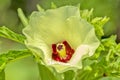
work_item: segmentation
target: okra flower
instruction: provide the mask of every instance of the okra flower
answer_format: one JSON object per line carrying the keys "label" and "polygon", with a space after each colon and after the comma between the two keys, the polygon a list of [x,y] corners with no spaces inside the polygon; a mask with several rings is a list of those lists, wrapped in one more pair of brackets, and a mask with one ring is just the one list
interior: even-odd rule
{"label": "okra flower", "polygon": [[78,7],[70,6],[69,6],[60,7],[60,8],[45,10],[47,11],[37,11],[32,13],[28,26],[23,30],[24,35],[26,36],[26,40],[25,43],[30,50],[36,55],[40,57],[45,65],[50,66],[54,68],[59,72],[63,72],[69,70],[81,69],[82,68],[82,64],[81,63],[83,58],[84,58],[88,56],[92,56],[99,45],[100,43],[96,36],[95,31],[93,26],[85,20],[80,17],[80,11]]}

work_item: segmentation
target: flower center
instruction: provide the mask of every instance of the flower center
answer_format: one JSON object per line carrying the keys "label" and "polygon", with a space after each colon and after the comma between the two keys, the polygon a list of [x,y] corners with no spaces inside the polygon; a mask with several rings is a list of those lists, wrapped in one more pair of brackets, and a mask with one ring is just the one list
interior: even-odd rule
{"label": "flower center", "polygon": [[52,54],[52,58],[57,61],[61,62],[65,62],[65,63],[69,61],[71,58],[74,52],[74,48],[73,50],[68,43],[66,42],[68,41],[63,41],[63,42],[55,44],[52,44],[52,50],[53,50]]}

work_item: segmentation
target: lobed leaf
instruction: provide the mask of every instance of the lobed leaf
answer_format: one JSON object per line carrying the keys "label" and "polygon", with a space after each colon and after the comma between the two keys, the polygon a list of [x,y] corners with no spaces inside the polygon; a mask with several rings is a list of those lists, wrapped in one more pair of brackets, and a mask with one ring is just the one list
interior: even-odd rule
{"label": "lobed leaf", "polygon": [[2,26],[4,27],[0,27],[0,37],[2,37],[7,38],[20,43],[24,43],[25,37],[23,35],[19,34],[16,33],[7,28],[8,27]]}

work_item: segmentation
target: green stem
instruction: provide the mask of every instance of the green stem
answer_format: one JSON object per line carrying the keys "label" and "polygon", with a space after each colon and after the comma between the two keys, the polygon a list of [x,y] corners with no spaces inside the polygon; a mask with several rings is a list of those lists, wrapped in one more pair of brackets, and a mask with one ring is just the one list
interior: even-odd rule
{"label": "green stem", "polygon": [[22,22],[25,27],[28,25],[28,20],[25,16],[21,8],[18,8],[18,15]]}

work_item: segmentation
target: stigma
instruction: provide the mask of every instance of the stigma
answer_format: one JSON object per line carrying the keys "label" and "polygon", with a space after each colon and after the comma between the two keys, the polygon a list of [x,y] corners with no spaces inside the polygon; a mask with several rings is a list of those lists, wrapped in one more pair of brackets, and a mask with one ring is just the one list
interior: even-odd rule
{"label": "stigma", "polygon": [[56,44],[52,44],[52,59],[56,61],[67,63],[71,58],[74,53],[74,49],[72,49],[70,45],[69,45],[67,41],[64,41]]}

